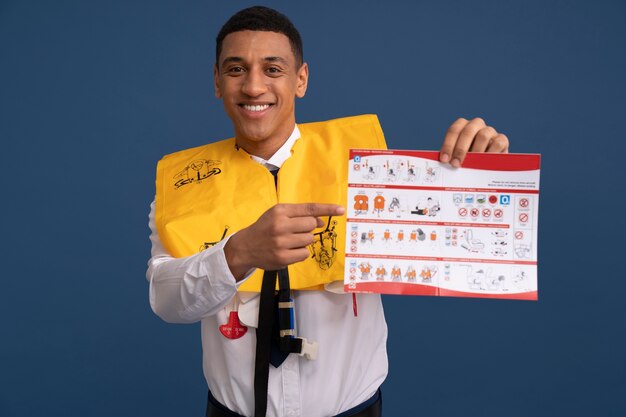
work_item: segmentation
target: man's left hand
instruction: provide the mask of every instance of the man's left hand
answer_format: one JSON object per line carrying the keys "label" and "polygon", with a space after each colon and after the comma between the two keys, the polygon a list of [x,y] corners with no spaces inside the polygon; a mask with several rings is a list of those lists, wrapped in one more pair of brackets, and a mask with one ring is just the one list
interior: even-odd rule
{"label": "man's left hand", "polygon": [[460,167],[465,159],[467,152],[483,152],[504,153],[508,153],[509,143],[508,138],[503,134],[498,132],[492,127],[487,125],[483,119],[477,118],[470,120],[459,118],[451,125],[446,133],[442,147],[440,151],[440,161],[444,163],[450,162],[453,167]]}

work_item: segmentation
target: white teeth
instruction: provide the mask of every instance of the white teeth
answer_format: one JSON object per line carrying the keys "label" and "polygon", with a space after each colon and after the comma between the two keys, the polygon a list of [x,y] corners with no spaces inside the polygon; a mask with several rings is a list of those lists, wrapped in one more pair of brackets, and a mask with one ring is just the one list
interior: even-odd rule
{"label": "white teeth", "polygon": [[243,105],[244,109],[254,112],[259,112],[269,108],[270,105],[268,104],[264,104],[266,105]]}

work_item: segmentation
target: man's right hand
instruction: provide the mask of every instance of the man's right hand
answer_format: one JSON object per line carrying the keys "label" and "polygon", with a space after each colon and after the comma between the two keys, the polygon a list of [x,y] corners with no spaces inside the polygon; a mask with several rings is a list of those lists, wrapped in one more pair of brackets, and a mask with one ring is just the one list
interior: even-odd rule
{"label": "man's right hand", "polygon": [[337,216],[345,214],[345,209],[339,205],[329,204],[307,203],[303,204],[278,204],[266,211],[256,222],[232,236],[224,247],[225,257],[231,271],[236,280],[241,280],[251,268],[260,268],[264,270],[277,270],[305,259],[311,255],[307,247],[314,242],[313,230],[324,225],[319,216]]}

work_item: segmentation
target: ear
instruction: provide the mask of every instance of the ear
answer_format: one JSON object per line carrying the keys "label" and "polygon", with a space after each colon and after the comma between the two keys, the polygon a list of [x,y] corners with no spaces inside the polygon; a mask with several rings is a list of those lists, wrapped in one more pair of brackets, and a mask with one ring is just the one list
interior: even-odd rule
{"label": "ear", "polygon": [[222,95],[219,82],[219,71],[216,63],[214,66],[214,83],[215,97],[221,100],[222,96]]}
{"label": "ear", "polygon": [[308,64],[304,62],[297,72],[297,78],[296,97],[300,98],[304,97],[307,89],[308,83]]}

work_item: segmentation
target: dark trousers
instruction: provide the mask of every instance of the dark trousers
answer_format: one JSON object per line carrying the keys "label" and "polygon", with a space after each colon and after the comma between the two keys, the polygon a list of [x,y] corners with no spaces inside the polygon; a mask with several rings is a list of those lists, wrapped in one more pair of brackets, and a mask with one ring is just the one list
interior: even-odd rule
{"label": "dark trousers", "polygon": [[[363,403],[334,417],[382,417],[382,394],[380,388],[372,397]],[[216,400],[209,390],[208,395],[208,400],[206,413],[206,417],[244,417],[230,410]]]}

